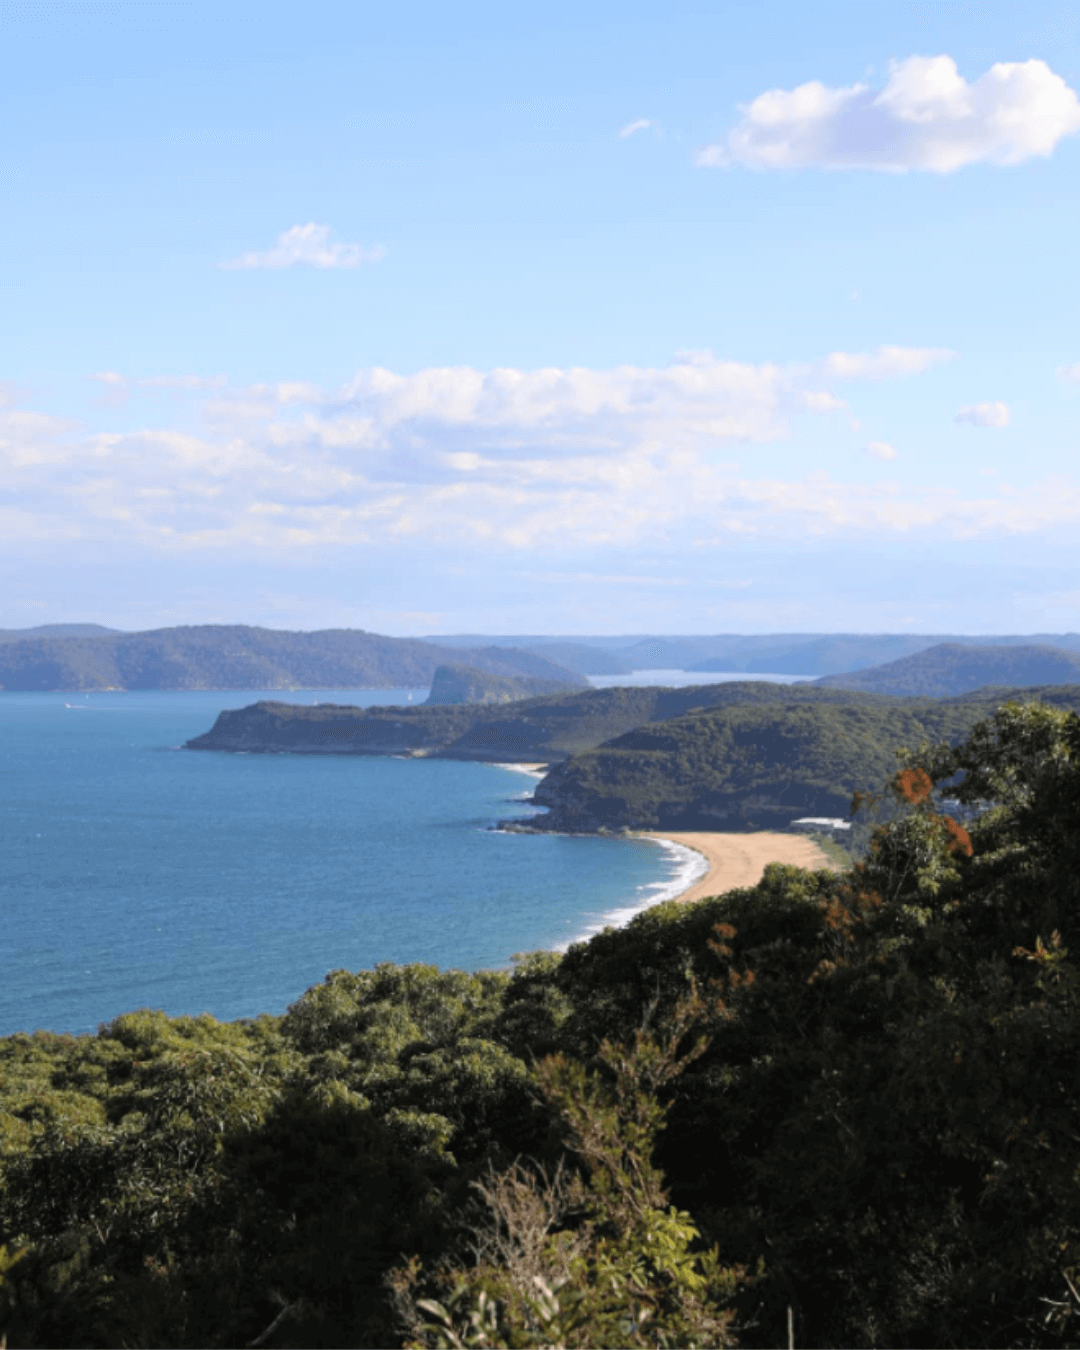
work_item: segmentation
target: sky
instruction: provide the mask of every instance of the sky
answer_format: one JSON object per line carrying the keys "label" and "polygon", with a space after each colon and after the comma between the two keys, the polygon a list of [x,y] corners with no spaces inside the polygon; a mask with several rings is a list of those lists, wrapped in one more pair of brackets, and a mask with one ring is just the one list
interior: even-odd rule
{"label": "sky", "polygon": [[180,0],[0,0],[0,628],[88,620],[127,629],[225,621],[285,628],[356,627],[391,634],[828,632],[1049,633],[1080,630],[1080,5],[1054,2],[659,3],[184,3]]}

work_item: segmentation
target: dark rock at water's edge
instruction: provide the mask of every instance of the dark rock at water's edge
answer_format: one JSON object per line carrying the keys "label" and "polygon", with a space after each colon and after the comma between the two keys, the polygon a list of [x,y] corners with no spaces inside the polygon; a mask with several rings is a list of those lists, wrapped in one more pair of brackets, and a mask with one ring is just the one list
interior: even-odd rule
{"label": "dark rock at water's edge", "polygon": [[505,704],[539,696],[562,693],[580,687],[581,681],[571,678],[557,680],[526,676],[497,675],[469,666],[457,664],[447,664],[438,666],[433,676],[430,695],[424,706],[475,704]]}

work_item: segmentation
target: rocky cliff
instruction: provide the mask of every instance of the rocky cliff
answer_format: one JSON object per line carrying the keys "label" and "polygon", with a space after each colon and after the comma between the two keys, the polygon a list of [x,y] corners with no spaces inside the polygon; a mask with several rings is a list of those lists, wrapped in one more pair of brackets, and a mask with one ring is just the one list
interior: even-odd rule
{"label": "rocky cliff", "polygon": [[555,680],[522,675],[518,676],[497,675],[465,665],[447,664],[438,667],[434,673],[430,694],[425,706],[444,705],[510,703],[540,696],[561,693],[578,687],[576,680],[567,679]]}

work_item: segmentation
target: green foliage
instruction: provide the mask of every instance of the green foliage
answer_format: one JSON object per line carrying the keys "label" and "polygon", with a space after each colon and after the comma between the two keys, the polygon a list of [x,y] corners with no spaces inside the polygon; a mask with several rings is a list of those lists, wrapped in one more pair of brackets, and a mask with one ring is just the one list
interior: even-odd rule
{"label": "green foliage", "polygon": [[[733,701],[729,706],[702,708],[627,732],[556,767],[536,789],[536,801],[551,808],[549,827],[570,830],[609,828],[716,829],[785,828],[799,815],[845,816],[854,791],[878,786],[895,771],[897,746],[944,740],[958,742],[999,704],[1000,697],[975,695],[963,700],[893,699],[853,694],[824,689],[777,692],[773,685],[770,702]],[[1080,706],[1080,688],[1057,692]]]}
{"label": "green foliage", "polygon": [[705,1049],[702,1041],[680,1056],[679,1043],[704,1010],[700,999],[682,999],[666,1035],[660,1039],[640,1029],[629,1046],[604,1042],[597,1055],[600,1073],[559,1055],[543,1060],[533,1078],[565,1130],[569,1153],[581,1169],[569,1182],[561,1171],[553,1181],[517,1164],[477,1187],[488,1208],[472,1238],[473,1260],[463,1267],[443,1265],[437,1283],[443,1299],[415,1297],[423,1273],[415,1262],[396,1273],[394,1285],[415,1345],[443,1347],[618,1346],[715,1346],[732,1345],[730,1301],[743,1272],[722,1267],[716,1250],[700,1251],[698,1231],[689,1215],[670,1206],[651,1152],[667,1111],[656,1095]]}

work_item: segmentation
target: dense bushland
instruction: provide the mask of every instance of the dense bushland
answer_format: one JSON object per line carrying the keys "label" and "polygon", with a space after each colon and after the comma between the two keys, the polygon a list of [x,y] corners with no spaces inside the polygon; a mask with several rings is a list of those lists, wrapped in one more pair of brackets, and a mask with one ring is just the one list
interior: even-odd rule
{"label": "dense bushland", "polygon": [[[896,763],[896,747],[930,741],[957,742],[1005,700],[1001,691],[981,691],[955,699],[868,697],[849,704],[812,700],[809,695],[841,692],[814,688],[777,692],[774,685],[769,703],[734,697],[716,706],[702,706],[632,729],[553,767],[535,791],[535,800],[551,811],[535,825],[570,832],[617,829],[726,830],[787,828],[794,817],[805,816],[845,816],[853,793],[881,785]],[[1007,697],[1080,709],[1080,685],[1049,690],[1008,692]]]}
{"label": "dense bushland", "polygon": [[[533,955],[510,973],[466,974],[419,966],[332,973],[281,1017],[229,1024],[143,1012],[118,1018],[93,1037],[11,1036],[0,1042],[0,1311],[12,1345],[455,1345],[786,1344],[789,1312],[799,1346],[1072,1345],[1080,1342],[1080,980],[1071,955],[1080,943],[1080,718],[1042,705],[1008,705],[975,727],[959,747],[921,745],[888,783],[889,815],[864,862],[845,875],[772,866],[759,886],[690,906],[662,905],[559,956]],[[978,812],[965,829],[940,811],[942,791]]]}

